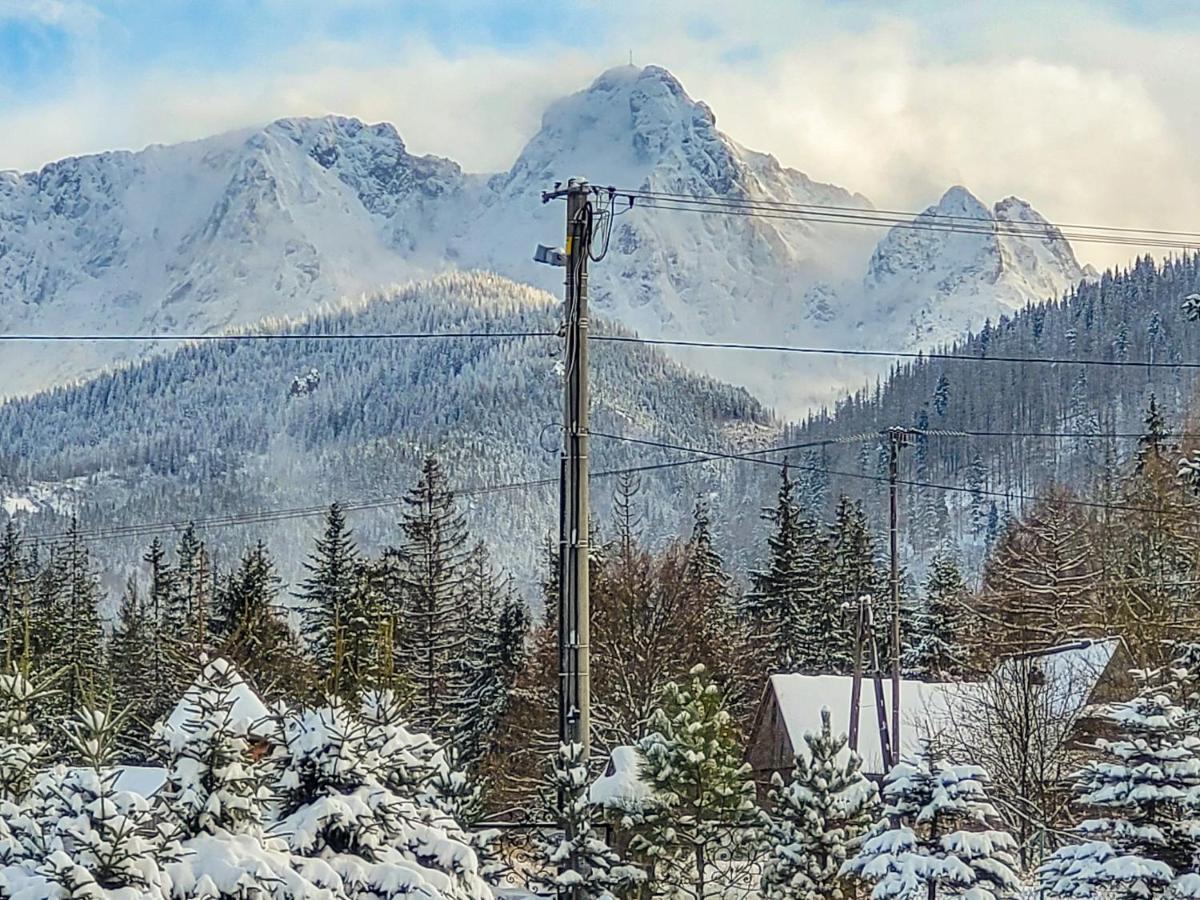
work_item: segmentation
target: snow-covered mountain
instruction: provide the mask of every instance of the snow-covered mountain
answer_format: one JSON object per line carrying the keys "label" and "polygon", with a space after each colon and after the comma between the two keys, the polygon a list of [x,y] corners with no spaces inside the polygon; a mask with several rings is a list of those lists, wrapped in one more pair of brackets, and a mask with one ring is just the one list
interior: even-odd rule
{"label": "snow-covered mountain", "polygon": [[889,322],[895,331],[885,337],[908,348],[955,341],[990,318],[994,322],[1002,315],[1011,315],[1034,299],[1052,299],[1095,272],[1080,266],[1066,238],[1026,202],[1011,196],[989,209],[965,188],[957,185],[915,220],[945,225],[969,219],[972,228],[992,226],[991,233],[970,233],[946,230],[895,228],[879,243],[871,257],[858,299],[864,320]]}
{"label": "snow-covered mountain", "polygon": [[[62,160],[31,174],[0,173],[0,328],[8,332],[195,333],[254,323],[264,317],[302,314],[396,281],[422,277],[446,268],[486,268],[558,293],[562,274],[529,260],[534,244],[556,242],[563,232],[562,204],[541,204],[541,191],[576,174],[601,184],[792,203],[870,207],[866,198],[781,165],[774,157],[746,149],[718,130],[714,114],[662,67],[628,67],[606,71],[589,88],[552,104],[532,138],[509,171],[491,177],[465,174],[452,160],[411,155],[394,128],[345,118],[289,119],[192,143]],[[1068,245],[1049,228],[1043,241],[896,231],[872,251],[878,231],[784,219],[738,217],[633,208],[616,218],[608,257],[592,268],[594,308],[649,336],[852,345],[898,336],[908,342],[945,339],[1003,309],[1059,291],[1081,274]],[[681,352],[677,357],[702,371],[746,384],[782,409],[795,410],[829,397],[865,373],[829,358],[748,363],[745,353]],[[0,394],[27,393],[150,351],[139,343],[8,347],[7,377]],[[988,212],[964,190],[953,189],[936,208],[1041,221],[1029,206],[1012,199]]]}

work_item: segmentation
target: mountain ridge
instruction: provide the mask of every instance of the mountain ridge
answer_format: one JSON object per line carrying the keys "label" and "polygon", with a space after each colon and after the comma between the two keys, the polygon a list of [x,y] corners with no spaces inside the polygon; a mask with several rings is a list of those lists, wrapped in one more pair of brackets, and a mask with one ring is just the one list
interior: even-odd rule
{"label": "mountain ridge", "polygon": [[[559,275],[529,260],[535,243],[552,243],[562,231],[561,208],[540,203],[540,190],[580,172],[618,186],[869,209],[867,198],[782,165],[770,154],[747,149],[716,128],[716,115],[663,67],[625,67],[605,71],[588,87],[549,105],[538,129],[506,173],[471,174],[446,157],[411,154],[395,126],[340,116],[287,118],[197,141],[65,159],[33,173],[0,176],[0,326],[4,331],[217,332],[283,313],[305,313],[388,284],[424,278],[450,268],[484,268],[557,293]],[[861,323],[871,318],[874,334],[925,342],[977,327],[998,292],[1006,303],[1039,299],[1078,276],[1071,252],[1038,252],[1037,242],[1008,256],[1021,276],[1001,286],[972,281],[969,302],[946,306],[936,286],[917,285],[928,297],[894,297],[887,321],[872,313],[879,289],[862,285],[868,262],[892,236],[810,222],[633,209],[616,218],[609,258],[592,268],[593,306],[637,331],[710,339],[866,345]],[[743,383],[780,408],[801,412],[875,371],[793,361],[774,367],[750,367],[729,355],[680,352],[676,358],[713,376]],[[37,349],[16,350],[5,394],[21,394],[73,380],[148,352],[143,346],[92,345],[56,357]],[[926,247],[948,270],[967,264],[941,245]],[[938,319],[923,335],[921,316]]]}

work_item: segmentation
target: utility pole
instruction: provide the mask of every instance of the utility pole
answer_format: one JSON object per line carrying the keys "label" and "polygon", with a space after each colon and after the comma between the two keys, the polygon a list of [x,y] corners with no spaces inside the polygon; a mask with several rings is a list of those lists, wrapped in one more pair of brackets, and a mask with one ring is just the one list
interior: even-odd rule
{"label": "utility pole", "polygon": [[[542,195],[543,202],[565,197],[567,206],[565,250],[538,246],[534,260],[566,269],[564,309],[564,428],[560,472],[558,639],[559,661],[559,739],[562,744],[580,744],[585,764],[590,754],[590,671],[588,435],[589,394],[588,387],[588,265],[592,233],[592,190],[586,180],[572,178],[564,189],[559,185]],[[560,898],[583,898],[582,885],[578,883],[559,891]],[[581,860],[573,853],[563,867],[583,875]],[[559,804],[561,812],[564,800],[560,791]],[[577,836],[567,833],[567,840]]]}
{"label": "utility pole", "polygon": [[585,179],[571,179],[565,187],[543,195],[544,200],[566,197],[566,241],[563,253],[539,247],[537,260],[565,266],[564,339],[564,418],[565,424],[560,472],[559,599],[559,669],[560,683],[559,728],[561,742],[582,744],[585,760],[590,750],[589,570],[588,419],[588,266],[591,238],[591,189]]}
{"label": "utility pole", "polygon": [[892,426],[887,432],[889,445],[889,526],[890,564],[889,581],[891,608],[892,728],[891,750],[893,766],[899,762],[901,747],[900,645],[899,572],[898,487],[899,450],[909,442],[907,429]]}

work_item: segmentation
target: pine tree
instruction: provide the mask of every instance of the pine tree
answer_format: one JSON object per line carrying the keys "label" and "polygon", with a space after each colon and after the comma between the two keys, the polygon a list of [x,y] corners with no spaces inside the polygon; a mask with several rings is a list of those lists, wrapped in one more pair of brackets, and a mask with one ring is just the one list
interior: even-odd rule
{"label": "pine tree", "polygon": [[968,634],[968,591],[961,575],[952,548],[943,545],[932,562],[925,586],[924,604],[906,632],[909,642],[905,663],[906,669],[916,675],[939,680],[962,675],[966,667],[969,649]]}
{"label": "pine tree", "polygon": [[772,852],[762,875],[762,893],[767,900],[840,900],[851,895],[840,873],[843,864],[874,820],[878,799],[878,789],[861,773],[861,757],[847,749],[846,735],[833,735],[829,709],[821,709],[822,728],[819,734],[808,732],[804,735],[806,752],[796,752],[791,779],[786,785],[776,772],[771,793],[772,813],[768,836]]}
{"label": "pine tree", "polygon": [[465,523],[442,469],[434,457],[425,458],[418,483],[405,497],[406,510],[400,523],[405,538],[394,554],[401,606],[396,631],[396,662],[414,690],[412,711],[415,725],[425,732],[455,733],[460,724],[449,717],[451,704],[465,693],[465,676],[458,662],[466,652],[468,640],[464,579],[470,551]]}
{"label": "pine tree", "polygon": [[595,900],[608,900],[626,895],[645,880],[645,873],[623,861],[598,834],[594,820],[595,811],[588,799],[590,776],[580,743],[562,744],[549,767],[550,806],[556,809],[555,830],[539,838],[538,855],[544,866],[544,873],[534,883],[548,894],[562,896],[568,892]]}
{"label": "pine tree", "polygon": [[987,775],[979,766],[953,765],[937,753],[927,740],[889,772],[883,784],[884,814],[856,855],[844,865],[842,872],[874,884],[872,898],[915,897],[967,897],[990,900],[1014,896],[1020,887],[1015,858],[1016,843],[1009,834],[989,827],[998,815],[986,795]]}
{"label": "pine tree", "polygon": [[1154,683],[1155,672],[1137,672],[1144,684],[1137,698],[1112,705],[1107,717],[1117,736],[1096,741],[1103,758],[1089,762],[1076,776],[1075,792],[1078,801],[1094,813],[1075,829],[1081,843],[1061,847],[1044,864],[1040,873],[1044,888],[1053,896],[1119,896],[1140,897],[1193,896],[1200,883],[1200,861],[1197,857],[1196,836],[1200,831],[1200,726],[1195,707],[1196,654],[1192,652],[1178,660],[1165,683]]}
{"label": "pine tree", "polygon": [[755,790],[739,744],[736,725],[724,706],[724,699],[704,666],[693,667],[686,681],[669,683],[650,721],[648,734],[638,742],[643,778],[651,789],[651,800],[629,817],[636,830],[629,847],[635,858],[645,860],[651,886],[656,893],[691,896],[692,900],[702,900],[722,880],[741,876],[730,867],[716,868],[713,857],[718,849],[732,860],[758,840],[763,819],[755,801]]}
{"label": "pine tree", "polygon": [[317,539],[314,550],[304,564],[307,576],[296,596],[304,603],[302,635],[316,663],[319,674],[328,690],[353,696],[358,690],[357,679],[347,678],[347,670],[366,646],[375,627],[359,593],[360,585],[358,551],[339,505],[335,503],[329,508],[324,534]]}

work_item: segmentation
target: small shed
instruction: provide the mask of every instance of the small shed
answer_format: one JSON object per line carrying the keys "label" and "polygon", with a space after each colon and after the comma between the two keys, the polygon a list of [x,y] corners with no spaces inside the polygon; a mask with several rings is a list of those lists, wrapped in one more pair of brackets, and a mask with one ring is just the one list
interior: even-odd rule
{"label": "small shed", "polygon": [[[803,734],[820,728],[820,710],[829,708],[834,733],[848,733],[853,680],[850,676],[826,675],[776,674],[770,677],[756,713],[748,746],[747,758],[757,780],[766,781],[776,772],[786,773],[791,770],[795,752],[804,746]],[[901,745],[904,752],[914,749],[920,737],[926,734],[930,723],[947,714],[955,694],[965,688],[960,683],[928,683],[915,680],[901,680]],[[864,678],[860,698],[858,751],[863,759],[863,771],[869,775],[881,776],[887,769],[881,751],[873,681]],[[890,721],[891,681],[884,684],[884,698]]]}
{"label": "small shed", "polygon": [[[1134,690],[1129,676],[1130,658],[1121,638],[1085,639],[1005,658],[988,679],[1031,679],[1048,692],[1049,701],[1065,716],[1078,716],[1079,741],[1086,740],[1098,728],[1096,714],[1107,703],[1130,698]],[[820,727],[820,709],[829,708],[834,732],[848,733],[853,680],[850,676],[778,674],[769,678],[755,715],[746,755],[757,780],[766,782],[776,771],[785,774],[791,769],[795,752],[804,747],[803,734]],[[989,688],[988,682],[930,682],[901,680],[901,751],[910,752],[921,738],[933,736],[958,710],[970,709],[970,701]],[[864,677],[859,706],[859,752],[863,759],[863,771],[870,776],[882,777],[887,768],[881,754],[873,680]],[[891,681],[884,681],[884,698],[890,721]]]}

